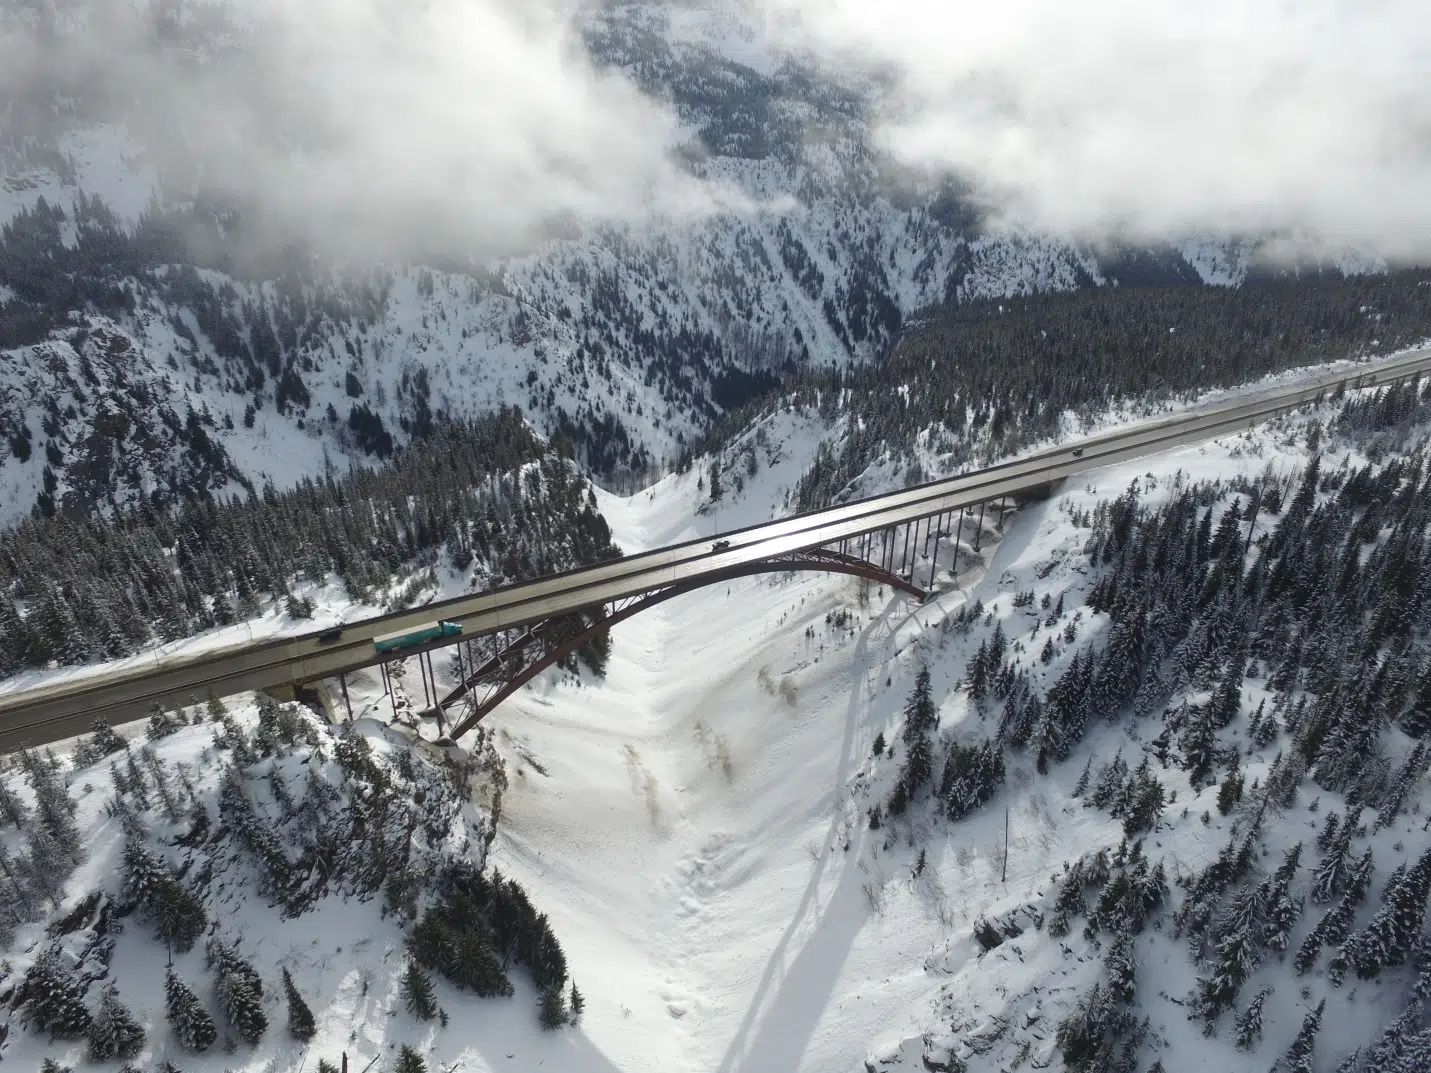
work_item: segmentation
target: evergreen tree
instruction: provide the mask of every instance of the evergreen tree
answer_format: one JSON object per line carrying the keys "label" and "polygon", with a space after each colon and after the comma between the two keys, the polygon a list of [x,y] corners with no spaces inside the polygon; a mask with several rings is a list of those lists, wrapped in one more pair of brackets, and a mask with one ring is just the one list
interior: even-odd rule
{"label": "evergreen tree", "polygon": [[1431,663],[1427,667],[1422,677],[1415,700],[1404,715],[1401,722],[1402,729],[1413,738],[1422,738],[1431,728]]}
{"label": "evergreen tree", "polygon": [[427,1068],[425,1062],[420,1053],[408,1044],[402,1044],[394,1069],[394,1073],[427,1073]]}
{"label": "evergreen tree", "polygon": [[1353,969],[1361,979],[1375,976],[1383,966],[1403,964],[1416,948],[1425,914],[1427,897],[1431,892],[1431,850],[1427,850],[1412,869],[1402,872],[1390,885],[1381,908],[1364,929],[1345,942],[1336,961]]}
{"label": "evergreen tree", "polygon": [[1236,1047],[1241,1050],[1249,1050],[1261,1039],[1263,1030],[1263,1009],[1266,999],[1271,993],[1271,988],[1263,988],[1257,992],[1246,1008],[1236,1019]]}
{"label": "evergreen tree", "polygon": [[1301,914],[1303,905],[1302,900],[1293,896],[1291,891],[1292,883],[1299,865],[1302,846],[1299,842],[1287,852],[1281,865],[1272,878],[1263,884],[1265,891],[1263,902],[1265,910],[1259,938],[1267,947],[1280,954],[1286,950],[1290,939],[1291,932]]}
{"label": "evergreen tree", "polygon": [[84,987],[63,963],[59,949],[52,946],[41,955],[26,973],[23,983],[24,1009],[28,1020],[37,1030],[48,1033],[51,1039],[72,1040],[83,1038],[89,1030],[92,1018],[84,1002]]}
{"label": "evergreen tree", "polygon": [[1334,845],[1341,832],[1341,814],[1334,810],[1328,810],[1322,829],[1317,838],[1316,845],[1318,851],[1324,854]]}
{"label": "evergreen tree", "polygon": [[[1363,901],[1370,882],[1372,867],[1371,849],[1368,849],[1352,870],[1344,892],[1335,907],[1329,910],[1303,941],[1294,960],[1294,968],[1298,975],[1304,974],[1312,968],[1323,946],[1339,944],[1345,940],[1355,916],[1356,907]],[[1339,980],[1344,967],[1333,966],[1333,980]]]}
{"label": "evergreen tree", "polygon": [[1152,773],[1149,759],[1145,757],[1137,770],[1130,778],[1123,796],[1121,814],[1124,821],[1124,834],[1129,837],[1141,832],[1153,830],[1158,824],[1168,799],[1162,783]]}
{"label": "evergreen tree", "polygon": [[87,767],[100,761],[105,757],[127,749],[127,743],[103,720],[95,720],[91,726],[92,734],[86,739],[81,740],[74,749],[73,760],[76,768]]}
{"label": "evergreen tree", "polygon": [[1325,1005],[1324,998],[1314,1010],[1307,1014],[1297,1035],[1288,1049],[1273,1068],[1281,1073],[1313,1073],[1313,1060],[1315,1038],[1320,1025]]}
{"label": "evergreen tree", "polygon": [[1379,830],[1390,826],[1402,809],[1411,789],[1425,774],[1431,755],[1427,748],[1425,741],[1418,743],[1403,764],[1394,782],[1386,794],[1378,813],[1378,817],[1373,830]]}
{"label": "evergreen tree", "polygon": [[126,840],[122,858],[123,880],[123,896],[126,902],[141,906],[151,905],[157,898],[160,888],[167,876],[167,871],[158,858],[152,854],[138,837],[132,837]]}
{"label": "evergreen tree", "polygon": [[1366,1069],[1376,1071],[1393,1068],[1420,1026],[1423,1004],[1414,1000],[1408,1003],[1395,1021],[1388,1025],[1366,1056]]}
{"label": "evergreen tree", "polygon": [[568,1014],[565,994],[561,988],[548,987],[541,991],[539,999],[539,1020],[544,1030],[554,1030],[567,1022]]}
{"label": "evergreen tree", "polygon": [[1217,942],[1213,971],[1207,976],[1198,978],[1194,1006],[1195,1013],[1207,1022],[1206,1034],[1211,1034],[1212,1025],[1222,1012],[1232,1005],[1243,983],[1258,964],[1255,941],[1249,925],[1232,929]]}
{"label": "evergreen tree", "polygon": [[421,1020],[431,1020],[438,1012],[432,983],[415,959],[408,958],[400,986],[401,994],[406,1008],[409,1013]]}
{"label": "evergreen tree", "polygon": [[175,951],[181,953],[189,951],[207,927],[207,917],[201,900],[172,874],[166,875],[160,886],[157,899],[149,907],[154,924],[156,940],[169,946]]}
{"label": "evergreen tree", "polygon": [[7,779],[0,779],[0,818],[12,824],[17,828],[23,828],[29,816],[29,809],[12,789]]}
{"label": "evergreen tree", "polygon": [[571,987],[571,991],[569,1003],[570,1009],[570,1021],[573,1026],[579,1024],[585,1002],[584,997],[573,980]]}
{"label": "evergreen tree", "polygon": [[1217,801],[1217,807],[1220,814],[1225,816],[1229,814],[1241,799],[1243,790],[1244,780],[1240,770],[1235,760],[1219,789]]}
{"label": "evergreen tree", "polygon": [[196,1053],[205,1051],[215,1041],[217,1034],[213,1019],[203,1007],[197,995],[170,969],[166,975],[165,992],[166,1017],[177,1040],[184,1049]]}
{"label": "evergreen tree", "polygon": [[510,996],[513,992],[513,988],[483,931],[477,927],[462,931],[456,937],[451,957],[451,969],[445,974],[460,987],[468,988],[480,997]]}
{"label": "evergreen tree", "polygon": [[93,1062],[106,1062],[117,1058],[126,1060],[137,1056],[143,1048],[146,1037],[144,1030],[120,1001],[115,986],[112,982],[104,991],[99,1007],[92,1020],[88,1031],[89,1059]]}
{"label": "evergreen tree", "polygon": [[1311,895],[1313,902],[1327,903],[1341,891],[1345,884],[1351,864],[1350,853],[1351,841],[1356,825],[1350,813],[1339,830],[1335,829],[1330,821],[1336,817],[1329,817],[1328,827],[1323,830],[1323,838],[1331,831],[1323,856],[1315,871]]}
{"label": "evergreen tree", "polygon": [[1426,1028],[1408,1040],[1395,1064],[1387,1073],[1422,1073],[1431,1067],[1431,1028]]}
{"label": "evergreen tree", "polygon": [[1113,759],[1101,768],[1096,780],[1088,803],[1097,808],[1113,810],[1116,816],[1122,811],[1117,806],[1122,794],[1128,775],[1128,769],[1119,749]]}
{"label": "evergreen tree", "polygon": [[947,816],[952,820],[958,820],[979,808],[991,798],[1003,780],[1005,773],[1002,747],[996,739],[977,746],[964,746],[952,741],[945,757],[939,792]]}
{"label": "evergreen tree", "polygon": [[216,939],[210,939],[206,947],[207,962],[217,971],[215,992],[218,1005],[239,1039],[251,1044],[257,1043],[267,1029],[267,1018],[262,1005],[262,987],[258,975],[249,962],[239,956],[235,950]]}
{"label": "evergreen tree", "polygon": [[289,970],[285,967],[282,971],[287,1009],[287,1024],[290,1035],[295,1039],[305,1043],[311,1040],[316,1033],[316,1024],[312,1012],[293,983]]}
{"label": "evergreen tree", "polygon": [[1075,798],[1080,798],[1087,790],[1090,780],[1091,772],[1092,754],[1090,753],[1083,769],[1071,792],[1071,796]]}
{"label": "evergreen tree", "polygon": [[[31,750],[22,750],[21,759],[36,800],[36,813],[41,828],[59,854],[71,863],[78,863],[80,856],[80,840],[78,828],[74,819],[75,805],[53,767],[46,760]],[[48,863],[52,869],[55,861]]]}
{"label": "evergreen tree", "polygon": [[913,800],[914,796],[931,778],[933,769],[931,734],[937,720],[937,711],[931,697],[930,671],[926,667],[921,669],[904,709],[905,721],[902,734],[906,749],[906,757],[889,804],[889,813],[896,816],[901,815]]}
{"label": "evergreen tree", "polygon": [[187,952],[207,927],[207,917],[201,901],[185,887],[170,870],[135,837],[126,842],[123,858],[125,900],[138,908],[141,918],[154,922],[156,940],[171,946],[176,952]]}
{"label": "evergreen tree", "polygon": [[1178,741],[1184,755],[1182,765],[1188,772],[1191,783],[1197,788],[1205,784],[1211,779],[1217,753],[1217,728],[1210,705],[1200,705],[1187,709],[1188,717]]}
{"label": "evergreen tree", "polygon": [[184,724],[181,718],[176,713],[160,704],[156,704],[151,708],[145,736],[152,742],[170,736],[179,730]]}

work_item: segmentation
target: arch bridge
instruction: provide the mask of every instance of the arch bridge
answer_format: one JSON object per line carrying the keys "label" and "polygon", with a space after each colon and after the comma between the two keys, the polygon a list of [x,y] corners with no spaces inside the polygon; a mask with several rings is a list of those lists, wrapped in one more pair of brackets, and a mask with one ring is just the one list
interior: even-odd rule
{"label": "arch bridge", "polygon": [[[1042,494],[1068,476],[1249,428],[1336,391],[1414,380],[1431,371],[1431,351],[1421,349],[1373,364],[1344,367],[1208,406],[1178,412],[1065,443],[974,472],[482,593],[465,596],[294,637],[263,640],[172,655],[155,653],[113,665],[86,668],[29,688],[0,689],[0,752],[52,742],[85,732],[96,718],[114,725],[147,717],[154,704],[181,706],[252,690],[297,692],[317,682],[336,681],[344,693],[347,673],[415,655],[421,656],[428,707],[454,719],[449,735],[460,737],[541,670],[568,657],[597,634],[642,611],[698,588],[756,574],[814,570],[853,575],[920,598],[937,583],[941,560],[951,565],[965,543],[977,551],[993,506],[998,526],[1008,505]],[[430,625],[435,620],[457,622],[463,631],[395,652],[382,651],[377,639]],[[457,644],[458,685],[439,696],[431,670],[430,651]]]}

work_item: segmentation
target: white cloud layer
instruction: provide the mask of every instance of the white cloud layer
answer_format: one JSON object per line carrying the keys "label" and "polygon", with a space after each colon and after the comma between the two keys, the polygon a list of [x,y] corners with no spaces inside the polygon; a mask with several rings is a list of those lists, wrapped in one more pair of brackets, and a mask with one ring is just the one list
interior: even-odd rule
{"label": "white cloud layer", "polygon": [[[1348,249],[1398,260],[1431,260],[1431,11],[1424,0],[700,0],[745,13],[773,43],[811,51],[831,69],[868,73],[888,89],[874,104],[878,142],[907,164],[965,178],[994,222],[1091,241],[1212,236],[1271,238],[1283,248]],[[0,107],[0,123],[14,120],[24,91],[83,86],[143,127],[143,139],[183,175],[183,162],[197,160],[204,182],[258,205],[279,236],[317,237],[341,256],[488,255],[518,250],[564,222],[644,221],[744,207],[738,196],[691,177],[670,155],[679,135],[673,115],[618,73],[597,71],[571,32],[572,5],[591,0],[0,0],[0,11],[57,10],[58,33],[30,14],[0,22]],[[217,10],[238,18],[232,55],[197,57],[176,46],[169,24],[212,21]]]}
{"label": "white cloud layer", "polygon": [[69,80],[124,102],[129,120],[142,128],[142,140],[175,162],[198,161],[204,184],[263,206],[265,220],[280,232],[318,238],[340,255],[485,255],[518,249],[571,218],[590,223],[704,212],[717,207],[719,193],[680,170],[669,154],[676,137],[673,117],[618,75],[599,73],[576,44],[565,16],[541,0],[225,0],[215,7],[199,0],[169,5],[185,23],[225,10],[243,26],[234,54],[218,60],[175,49],[153,11],[136,17],[133,0],[97,0],[58,37],[13,24],[0,54],[0,90]]}
{"label": "white cloud layer", "polygon": [[1405,260],[1431,258],[1431,10],[1424,0],[1079,0],[764,0],[759,6],[776,34],[848,69],[851,65],[876,73],[892,87],[879,120],[880,141],[906,162],[964,176],[997,221],[1091,240],[1189,235],[1278,235]]}

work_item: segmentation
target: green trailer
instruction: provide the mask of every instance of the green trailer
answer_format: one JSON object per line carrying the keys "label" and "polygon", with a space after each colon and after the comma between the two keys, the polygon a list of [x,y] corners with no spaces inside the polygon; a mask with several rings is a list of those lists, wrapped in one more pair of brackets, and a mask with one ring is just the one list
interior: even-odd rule
{"label": "green trailer", "polygon": [[439,621],[402,632],[381,636],[374,639],[375,650],[379,653],[386,653],[419,646],[441,638],[459,636],[463,631],[462,624],[446,621]]}

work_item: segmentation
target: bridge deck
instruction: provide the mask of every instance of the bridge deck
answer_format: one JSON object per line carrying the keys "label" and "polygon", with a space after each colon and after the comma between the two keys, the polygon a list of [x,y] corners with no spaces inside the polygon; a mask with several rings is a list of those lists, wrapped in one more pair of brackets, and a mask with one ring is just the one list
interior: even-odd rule
{"label": "bridge deck", "polygon": [[[1254,426],[1336,388],[1382,384],[1431,372],[1431,351],[1418,351],[1369,366],[1321,374],[1241,398],[1110,430],[986,469],[892,493],[721,534],[720,551],[706,538],[524,583],[348,624],[338,640],[321,641],[320,632],[161,659],[149,664],[76,674],[54,683],[0,694],[0,751],[41,744],[84,732],[96,717],[116,724],[145,717],[153,704],[181,705],[200,700],[211,691],[223,695],[333,677],[384,661],[373,645],[376,637],[412,629],[439,619],[461,623],[465,639],[522,627],[706,577],[714,578],[746,565],[824,547],[958,509],[1024,493],[1075,474]],[[407,655],[457,642],[453,636],[403,652]]]}

